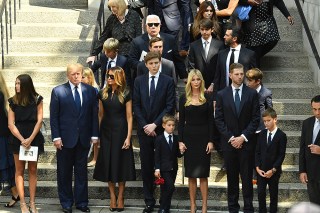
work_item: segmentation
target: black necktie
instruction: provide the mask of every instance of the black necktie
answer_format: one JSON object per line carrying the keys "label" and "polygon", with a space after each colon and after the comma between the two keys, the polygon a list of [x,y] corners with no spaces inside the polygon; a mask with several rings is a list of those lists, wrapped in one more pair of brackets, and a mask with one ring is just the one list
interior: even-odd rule
{"label": "black necktie", "polygon": [[74,93],[75,91],[74,96],[75,96],[74,98],[76,106],[78,113],[80,113],[81,109],[81,102],[80,95],[78,91],[78,86],[75,86],[75,90]]}
{"label": "black necktie", "polygon": [[112,65],[113,60],[109,60],[111,61],[108,61],[107,69],[105,70],[109,70],[111,67],[111,63]]}
{"label": "black necktie", "polygon": [[270,131],[268,138],[268,144],[269,146],[272,140],[271,139],[272,133]]}
{"label": "black necktie", "polygon": [[229,61],[229,66],[234,63],[234,55],[235,49],[231,49],[232,53],[231,51],[230,63]]}
{"label": "black necktie", "polygon": [[155,94],[155,76],[151,76],[150,91],[150,107],[152,105]]}
{"label": "black necktie", "polygon": [[235,95],[235,101],[236,111],[239,116],[240,105],[240,101],[239,90],[241,89],[234,89],[236,90]]}
{"label": "black necktie", "polygon": [[169,135],[169,146],[172,151],[172,146],[173,144],[172,139],[172,135]]}

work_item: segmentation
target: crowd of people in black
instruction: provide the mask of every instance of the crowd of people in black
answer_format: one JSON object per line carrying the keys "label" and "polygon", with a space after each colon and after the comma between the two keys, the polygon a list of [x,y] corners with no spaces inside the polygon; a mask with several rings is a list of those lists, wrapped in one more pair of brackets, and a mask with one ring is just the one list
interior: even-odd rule
{"label": "crowd of people in black", "polygon": [[[284,160],[287,140],[286,134],[277,127],[277,114],[272,107],[272,92],[262,85],[263,72],[259,69],[261,58],[273,48],[280,39],[273,13],[273,6],[277,6],[292,25],[293,21],[282,0],[243,0],[195,1],[199,8],[194,20],[190,0],[169,0],[141,1],[109,0],[108,4],[112,13],[107,20],[105,28],[87,60],[92,63],[91,69],[85,68],[80,64],[70,64],[67,68],[67,82],[54,88],[51,93],[50,110],[50,120],[52,141],[57,150],[57,175],[58,193],[63,212],[70,213],[74,204],[81,212],[90,212],[88,205],[88,167],[94,166],[93,179],[108,183],[110,194],[110,211],[124,211],[126,181],[136,181],[136,176],[132,142],[133,120],[136,119],[136,130],[139,142],[142,180],[145,205],[143,212],[152,212],[156,204],[154,195],[155,181],[160,184],[161,191],[159,213],[169,213],[178,167],[177,157],[184,157],[185,175],[188,179],[191,212],[197,212],[196,200],[197,180],[199,178],[203,213],[207,212],[208,190],[208,178],[210,174],[211,154],[215,148],[225,160],[222,169],[227,175],[228,212],[239,212],[239,175],[242,183],[243,212],[254,212],[253,201],[253,178],[258,184],[259,212],[267,212],[266,201],[266,185],[270,188],[270,212],[277,212],[279,179],[281,175],[281,165]],[[19,200],[22,213],[37,212],[35,201],[37,178],[37,161],[28,161],[30,204],[26,204],[24,189],[24,170],[26,161],[20,159],[21,151],[37,146],[37,155],[44,153],[44,138],[40,130],[43,118],[43,97],[36,92],[31,77],[24,74],[17,77],[15,83],[15,94],[10,99],[4,78],[0,75],[0,144],[1,148],[0,181],[8,183],[12,193],[12,199],[5,207],[13,207]],[[313,171],[319,161],[318,156],[320,152],[319,141],[320,97],[316,96],[311,101],[314,117],[307,119],[303,125],[300,152],[300,178],[303,183],[308,183],[309,200],[320,205],[319,173]],[[149,14],[146,18],[145,33],[142,34],[141,14],[137,12],[141,6],[146,6]],[[249,7],[248,20],[241,20],[237,7]],[[178,93],[178,76],[185,83],[183,95]],[[88,163],[88,151],[93,150],[93,159]],[[178,136],[173,133],[177,124]]]}

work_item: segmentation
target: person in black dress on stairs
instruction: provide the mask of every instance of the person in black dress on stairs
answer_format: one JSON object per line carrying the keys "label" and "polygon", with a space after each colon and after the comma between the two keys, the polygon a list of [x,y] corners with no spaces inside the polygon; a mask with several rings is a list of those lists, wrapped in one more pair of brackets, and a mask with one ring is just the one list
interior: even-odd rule
{"label": "person in black dress on stairs", "polygon": [[29,209],[34,213],[38,212],[35,205],[35,199],[37,180],[37,161],[28,161],[29,182],[30,206],[28,207],[25,201],[24,180],[25,161],[19,160],[19,152],[20,146],[27,148],[31,146],[38,146],[38,154],[44,153],[44,138],[40,131],[42,125],[43,115],[43,97],[36,92],[31,77],[25,73],[17,77],[15,83],[15,95],[9,99],[8,126],[11,132],[9,139],[9,148],[14,154],[14,158],[16,170],[15,177],[17,187],[20,200],[20,205],[22,213],[28,213]]}
{"label": "person in black dress on stairs", "polygon": [[[99,103],[100,149],[94,172],[93,178],[99,181],[108,182],[108,185],[110,193],[110,211],[124,211],[124,197],[125,181],[135,181],[135,171],[133,151],[131,143],[132,127],[133,120],[132,115],[132,102],[130,93],[126,86],[125,74],[123,69],[119,67],[113,67],[107,71],[107,86],[98,93]],[[115,184],[118,183],[119,189],[118,197],[115,193]]]}
{"label": "person in black dress on stairs", "polygon": [[196,212],[196,200],[197,178],[200,178],[200,187],[202,198],[202,213],[207,213],[208,184],[208,180],[210,169],[210,165],[211,153],[214,148],[213,144],[214,140],[214,135],[213,103],[209,101],[204,94],[204,81],[201,72],[198,70],[194,69],[189,72],[188,79],[185,90],[185,95],[180,96],[179,107],[179,124],[178,128],[179,134],[179,146],[180,152],[184,154],[185,176],[189,178],[189,188],[191,211],[192,213]]}

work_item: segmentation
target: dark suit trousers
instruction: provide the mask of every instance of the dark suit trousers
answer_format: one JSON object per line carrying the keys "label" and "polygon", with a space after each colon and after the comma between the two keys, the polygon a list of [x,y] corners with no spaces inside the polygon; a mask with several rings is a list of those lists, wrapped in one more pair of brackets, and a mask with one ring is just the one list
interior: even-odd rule
{"label": "dark suit trousers", "polygon": [[253,203],[252,205],[253,197],[253,192],[252,177],[253,171],[252,151],[249,151],[240,149],[238,150],[235,149],[231,151],[224,151],[224,157],[227,170],[227,176],[228,190],[227,188],[228,196],[228,208],[230,213],[234,213],[239,212],[240,206],[238,202],[239,198],[239,172],[241,177],[242,183],[242,190],[244,202],[244,213],[254,212]]}
{"label": "dark suit trousers", "polygon": [[277,212],[278,202],[278,188],[280,176],[280,174],[277,174],[271,177],[270,179],[262,177],[258,174],[257,180],[258,186],[258,191],[259,209],[259,213],[267,213],[266,202],[266,187],[268,184],[270,196],[270,213],[275,213]]}
{"label": "dark suit trousers", "polygon": [[[74,200],[77,207],[86,206],[88,205],[88,187],[87,164],[87,159],[89,148],[84,148],[78,140],[77,145],[73,148],[62,148],[62,150],[57,150],[57,175],[58,191],[60,202],[63,208],[67,208],[72,206]],[[72,189],[72,183],[73,169],[74,171],[74,192]]]}
{"label": "dark suit trousers", "polygon": [[320,205],[320,181],[308,180],[307,188],[310,202],[314,203],[318,205]]}
{"label": "dark suit trousers", "polygon": [[153,193],[154,193],[154,145],[156,137],[150,137],[143,133],[139,133],[138,135],[140,147],[140,151],[141,169],[143,184],[143,188],[145,200],[145,204],[149,206],[153,206],[155,205],[155,201]]}
{"label": "dark suit trousers", "polygon": [[171,170],[173,171],[161,172],[161,177],[164,178],[164,184],[160,186],[161,191],[160,196],[160,201],[161,201],[160,205],[160,209],[162,209],[168,212],[169,212],[171,205],[171,201],[174,190],[175,192],[175,187],[174,185],[177,173],[177,171],[175,170]]}

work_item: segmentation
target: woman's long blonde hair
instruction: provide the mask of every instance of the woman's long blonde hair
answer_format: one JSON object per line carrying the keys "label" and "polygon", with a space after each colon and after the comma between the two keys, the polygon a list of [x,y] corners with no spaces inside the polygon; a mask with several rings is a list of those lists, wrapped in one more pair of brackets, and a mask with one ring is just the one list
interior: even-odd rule
{"label": "woman's long blonde hair", "polygon": [[186,100],[185,106],[187,106],[191,105],[192,99],[192,90],[191,83],[192,79],[194,76],[198,76],[201,80],[200,92],[199,101],[202,104],[206,102],[206,99],[204,95],[204,87],[205,89],[204,81],[203,77],[201,73],[198,69],[191,69],[188,75],[187,83],[185,88]]}
{"label": "woman's long blonde hair", "polygon": [[99,88],[98,84],[96,83],[93,71],[89,68],[84,68],[83,73],[83,77],[87,77],[89,82],[88,84],[96,88]]}
{"label": "woman's long blonde hair", "polygon": [[[113,67],[108,70],[107,72],[108,74],[110,70],[111,71],[114,73],[114,80],[117,86],[117,89],[115,90],[115,94],[117,94],[119,101],[123,104],[124,102],[126,86],[126,82],[125,73],[123,69],[121,67],[117,66],[115,67]],[[108,98],[108,93],[110,88],[111,89],[107,82],[106,81],[106,86],[102,91],[102,99],[105,100]]]}
{"label": "woman's long blonde hair", "polygon": [[8,89],[6,85],[6,83],[2,74],[0,72],[0,92],[3,94],[4,98],[4,104],[5,105],[1,106],[0,107],[4,107],[6,113],[7,113],[8,107],[8,103],[9,93]]}
{"label": "woman's long blonde hair", "polygon": [[123,0],[110,0],[108,1],[108,5],[109,7],[113,6],[117,7],[118,10],[117,14],[118,16],[122,16],[125,15],[125,12],[128,6],[127,5],[125,1]]}

